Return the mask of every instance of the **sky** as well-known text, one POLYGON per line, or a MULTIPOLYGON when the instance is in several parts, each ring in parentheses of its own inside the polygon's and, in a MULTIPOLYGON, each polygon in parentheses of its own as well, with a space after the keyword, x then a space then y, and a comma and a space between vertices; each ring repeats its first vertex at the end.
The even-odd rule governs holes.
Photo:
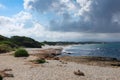
POLYGON ((120 0, 0 0, 0 34, 9 37, 17 35, 20 36, 27 36, 39 41, 120 41, 120 0))

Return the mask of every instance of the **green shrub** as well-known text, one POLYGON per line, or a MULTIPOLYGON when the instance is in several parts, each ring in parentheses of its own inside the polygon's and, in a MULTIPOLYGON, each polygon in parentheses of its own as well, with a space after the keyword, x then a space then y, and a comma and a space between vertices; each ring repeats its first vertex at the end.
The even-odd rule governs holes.
POLYGON ((42 46, 40 42, 36 41, 33 39, 28 37, 22 36, 14 36, 10 38, 11 42, 12 42, 21 47, 25 47, 34 48, 41 48, 41 46, 42 46))
POLYGON ((46 63, 46 60, 44 59, 35 59, 37 60, 33 60, 32 62, 37 64, 41 64, 46 63))
POLYGON ((3 78, 0 74, 0 80, 3 80, 3 78))
POLYGON ((10 39, 1 35, 0 36, 0 41, 8 40, 10 39))
POLYGON ((10 46, 12 48, 17 48, 18 46, 14 43, 10 41, 1 41, 0 44, 6 44, 10 46))
POLYGON ((3 53, 11 51, 12 49, 9 45, 5 44, 0 44, 0 53, 3 53))
POLYGON ((24 49, 18 49, 14 54, 15 57, 28 57, 29 56, 28 52, 24 49))
POLYGON ((38 63, 45 63, 47 61, 44 59, 39 59, 35 61, 38 63))

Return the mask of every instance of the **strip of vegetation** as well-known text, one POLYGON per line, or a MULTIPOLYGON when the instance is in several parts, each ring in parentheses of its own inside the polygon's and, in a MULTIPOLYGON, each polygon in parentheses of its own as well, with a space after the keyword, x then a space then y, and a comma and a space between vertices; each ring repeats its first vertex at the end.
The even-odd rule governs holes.
POLYGON ((5 37, 1 35, 0 36, 0 53, 3 53, 11 51, 21 47, 34 48, 41 48, 44 44, 40 42, 36 41, 33 39, 28 37, 22 36, 13 36, 10 38, 5 37))

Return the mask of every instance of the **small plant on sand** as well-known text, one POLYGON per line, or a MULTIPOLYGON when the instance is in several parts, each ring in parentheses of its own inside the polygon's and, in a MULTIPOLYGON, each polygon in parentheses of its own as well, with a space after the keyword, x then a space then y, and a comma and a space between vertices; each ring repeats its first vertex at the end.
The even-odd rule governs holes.
POLYGON ((46 63, 46 60, 43 58, 39 59, 41 58, 34 60, 32 62, 37 64, 41 64, 46 63))
POLYGON ((3 80, 3 78, 0 74, 0 80, 3 80))
POLYGON ((16 50, 16 52, 14 54, 15 57, 28 57, 29 56, 28 52, 24 49, 21 48, 21 49, 16 50))
POLYGON ((44 59, 39 59, 35 61, 38 63, 45 63, 47 61, 44 59))

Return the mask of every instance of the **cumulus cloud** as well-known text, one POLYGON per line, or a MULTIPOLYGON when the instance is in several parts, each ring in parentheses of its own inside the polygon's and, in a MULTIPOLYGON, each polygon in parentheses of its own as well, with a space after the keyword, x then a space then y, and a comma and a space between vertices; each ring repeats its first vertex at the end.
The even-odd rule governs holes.
POLYGON ((0 34, 1 34, 9 36, 14 34, 15 36, 16 32, 20 34, 22 34, 18 32, 21 32, 19 31, 23 29, 26 22, 26 21, 31 19, 31 15, 29 13, 21 11, 21 12, 16 15, 12 17, 10 17, 0 16, 0 34), (26 16, 26 14, 27 14, 27 15, 26 16))
POLYGON ((25 1, 24 5, 25 9, 27 9, 35 11, 39 13, 47 13, 52 12, 60 17, 56 20, 56 18, 52 19, 54 20, 49 21, 49 29, 53 31, 70 32, 79 32, 96 33, 119 33, 120 31, 120 20, 119 16, 120 10, 120 5, 119 7, 120 1, 118 0, 23 0, 25 1))
POLYGON ((43 40, 54 41, 77 41, 75 40, 80 41, 80 40, 83 41, 90 41, 88 40, 95 41, 93 40, 104 41, 108 40, 115 41, 120 40, 120 33, 106 33, 108 34, 100 33, 101 34, 95 33, 97 34, 93 33, 89 33, 75 32, 64 32, 52 31, 46 30, 46 28, 42 25, 41 24, 31 20, 33 16, 29 13, 21 11, 21 12, 16 15, 15 15, 12 17, 8 17, 0 16, 0 34, 7 36, 19 35, 20 36, 26 36, 31 37, 39 41, 45 41, 43 40), (32 23, 32 26, 27 28, 26 27, 25 23, 29 21, 32 21, 29 23, 32 23))
POLYGON ((9 37, 14 35, 25 36, 31 37, 39 41, 49 40, 50 41, 55 41, 60 40, 58 41, 64 40, 62 41, 67 40, 68 40, 68 39, 72 41, 73 40, 75 40, 83 34, 75 33, 71 33, 67 32, 67 33, 62 32, 64 33, 59 32, 46 30, 46 28, 39 23, 38 23, 33 20, 32 19, 33 16, 30 13, 22 11, 12 17, 10 17, 0 16, 0 34, 5 35, 3 36, 7 36, 9 37), (30 26, 25 24, 27 24, 27 22, 31 23, 33 25, 30 27, 25 28, 27 27, 25 26, 30 26))

